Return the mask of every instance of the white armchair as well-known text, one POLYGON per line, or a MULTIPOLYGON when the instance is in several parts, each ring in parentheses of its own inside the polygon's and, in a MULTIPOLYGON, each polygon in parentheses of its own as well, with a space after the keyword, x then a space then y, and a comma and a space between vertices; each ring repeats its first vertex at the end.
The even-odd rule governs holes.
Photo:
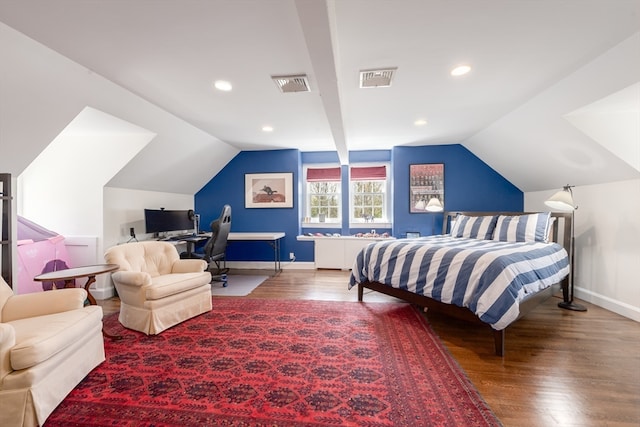
POLYGON ((79 288, 66 289, 19 295, 14 295, 12 289, 0 277, 0 426, 31 426, 42 425, 55 408, 76 385, 94 368, 105 360, 104 345, 102 330, 102 309, 98 306, 84 306, 87 295, 86 290, 79 288))
POLYGON ((110 247, 105 254, 105 261, 121 266, 111 276, 121 302, 119 320, 122 325, 128 328, 152 335, 157 334, 168 328, 212 309, 211 286, 210 288, 211 274, 206 271, 207 264, 204 260, 190 259, 181 259, 174 245, 168 242, 156 241, 142 241, 110 247))

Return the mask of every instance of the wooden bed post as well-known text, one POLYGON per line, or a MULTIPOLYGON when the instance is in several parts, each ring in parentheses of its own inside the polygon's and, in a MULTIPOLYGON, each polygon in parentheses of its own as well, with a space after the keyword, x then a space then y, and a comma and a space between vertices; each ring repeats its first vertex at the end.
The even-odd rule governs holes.
POLYGON ((494 339, 495 353, 498 356, 502 357, 504 356, 505 346, 504 341, 505 343, 505 329, 501 329, 503 330, 493 330, 494 339))
POLYGON ((363 290, 364 288, 362 284, 360 283, 358 283, 358 301, 361 302, 363 301, 363 290))

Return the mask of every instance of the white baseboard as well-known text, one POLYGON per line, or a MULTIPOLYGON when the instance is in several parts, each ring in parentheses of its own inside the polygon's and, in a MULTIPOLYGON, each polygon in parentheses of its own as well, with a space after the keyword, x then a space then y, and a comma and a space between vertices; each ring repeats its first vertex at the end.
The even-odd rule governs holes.
POLYGON ((101 288, 97 289, 91 288, 91 295, 97 300, 105 300, 111 298, 115 296, 115 288, 112 286, 107 286, 109 287, 101 288))
MULTIPOLYGON (((274 271, 275 269, 274 261, 228 261, 226 264, 227 268, 244 269, 269 270, 274 271)), ((311 270, 315 269, 315 265, 313 262, 283 261, 281 263, 281 269, 286 270, 292 269, 307 270, 311 270)))
POLYGON ((588 302, 638 322, 640 322, 640 308, 632 306, 628 304, 578 287, 575 287, 575 297, 588 302))

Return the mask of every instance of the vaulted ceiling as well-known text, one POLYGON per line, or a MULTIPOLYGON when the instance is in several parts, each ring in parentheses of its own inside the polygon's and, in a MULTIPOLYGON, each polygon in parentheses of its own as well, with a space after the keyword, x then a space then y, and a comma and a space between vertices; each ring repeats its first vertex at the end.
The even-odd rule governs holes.
MULTIPOLYGON (((238 150, 298 148, 303 151, 337 151, 341 160, 346 163, 348 150, 387 149, 397 145, 462 144, 525 192, 553 188, 569 183, 578 185, 639 178, 640 152, 637 130, 640 125, 640 4, 639 0, 396 0, 166 0, 160 1, 0 0, 0 22, 176 117, 220 143, 238 150), (359 88, 360 70, 395 69, 390 87, 359 88), (280 93, 271 76, 306 74, 310 92, 280 93), (612 139, 593 122, 613 114, 626 130, 612 139), (215 80, 227 80, 234 88, 226 93, 212 88, 215 80), (453 77, 450 70, 464 63, 472 68, 465 76, 453 77), (626 103, 607 102, 603 99, 626 99, 626 103)), ((158 155, 170 155, 171 149, 166 143, 160 149, 148 150, 121 171, 119 182, 144 189, 166 188, 161 179, 140 179, 145 162, 157 164, 158 155)))

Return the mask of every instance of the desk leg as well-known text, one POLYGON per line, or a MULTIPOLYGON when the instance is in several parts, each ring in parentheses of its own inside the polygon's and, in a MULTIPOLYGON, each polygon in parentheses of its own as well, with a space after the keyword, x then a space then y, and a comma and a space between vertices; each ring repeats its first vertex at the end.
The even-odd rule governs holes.
POLYGON ((277 275, 281 270, 280 248, 280 239, 276 239, 273 243, 269 242, 266 242, 270 245, 271 245, 274 250, 274 275, 277 275))
POLYGON ((193 252, 195 252, 195 242, 187 241, 186 242, 186 255, 187 259, 192 259, 193 257, 193 252))
MULTIPOLYGON (((90 285, 94 283, 96 281, 95 276, 95 275, 91 276, 88 276, 88 279, 84 287, 84 288, 87 292, 87 297, 90 303, 90 305, 97 305, 97 303, 95 299, 92 295, 90 291, 90 285)), ((104 336, 113 340, 118 340, 122 339, 122 336, 112 335, 105 331, 103 326, 102 332, 104 336)))

